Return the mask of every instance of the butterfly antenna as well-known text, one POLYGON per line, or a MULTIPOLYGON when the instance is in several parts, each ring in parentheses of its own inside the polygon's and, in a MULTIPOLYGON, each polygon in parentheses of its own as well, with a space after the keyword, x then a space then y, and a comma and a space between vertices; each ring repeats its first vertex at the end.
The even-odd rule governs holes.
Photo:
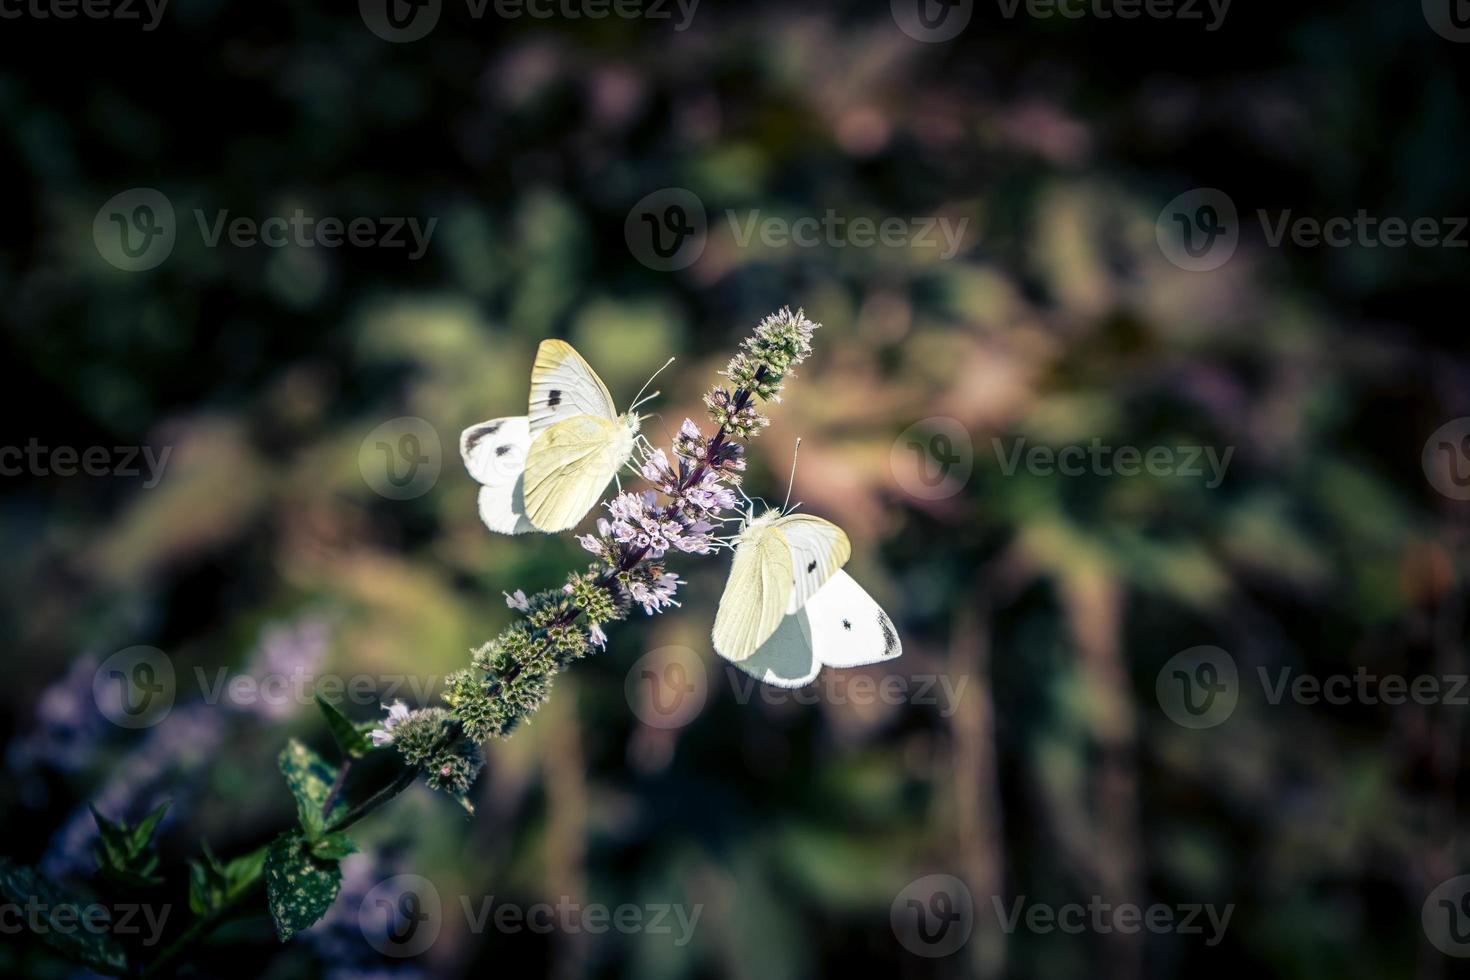
POLYGON ((797 458, 801 441, 799 436, 796 440, 793 452, 793 458, 788 486, 788 492, 782 506, 782 512, 785 513, 788 507, 794 485, 794 479, 796 470, 797 458))
POLYGON ((644 392, 658 375, 674 361, 675 357, 670 357, 663 365, 652 374, 639 391, 629 409, 631 413, 641 404, 646 401, 651 400, 659 396, 662 392, 656 391, 646 398, 642 397, 644 392))

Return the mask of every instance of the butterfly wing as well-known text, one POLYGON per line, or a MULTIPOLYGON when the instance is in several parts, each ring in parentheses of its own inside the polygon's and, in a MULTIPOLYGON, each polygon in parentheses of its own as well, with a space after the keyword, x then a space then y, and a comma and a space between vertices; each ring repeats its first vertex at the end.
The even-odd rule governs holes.
POLYGON ((796 613, 785 615, 775 631, 746 659, 736 665, 762 682, 785 688, 799 688, 814 681, 822 667, 856 667, 894 659, 901 655, 901 642, 890 618, 855 580, 839 569, 796 613))
POLYGON ((462 459, 470 475, 482 485, 479 494, 479 513, 486 526, 497 533, 518 534, 536 530, 526 516, 523 492, 523 476, 530 442, 527 416, 495 418, 470 427, 462 432, 460 442, 462 459))
POLYGON ((817 677, 822 664, 815 656, 804 611, 796 614, 784 616, 775 631, 747 659, 735 662, 736 666, 761 682, 784 688, 798 688, 809 684, 817 677))
POLYGON ((631 437, 612 420, 592 415, 581 414, 553 424, 532 440, 526 463, 524 482, 524 498, 527 516, 537 529, 547 532, 557 532, 576 526, 597 503, 602 493, 632 451, 631 437))
POLYGON ((815 660, 820 664, 835 667, 855 667, 894 659, 902 654, 901 641, 891 619, 870 595, 847 573, 838 571, 803 607, 800 615, 805 619, 815 660))
POLYGON ((790 599, 793 580, 790 548, 784 537, 768 527, 763 532, 738 545, 711 635, 716 651, 727 659, 738 662, 749 658, 779 627, 790 599))
POLYGON ((611 421, 618 417, 610 392, 592 368, 569 343, 549 338, 539 345, 532 372, 528 414, 531 436, 533 440, 556 423, 581 415, 589 415, 611 421))
POLYGON ((850 558, 851 550, 849 540, 843 531, 833 523, 814 516, 799 514, 779 518, 773 524, 773 529, 782 535, 790 550, 793 579, 793 586, 786 612, 793 613, 802 608, 850 558))

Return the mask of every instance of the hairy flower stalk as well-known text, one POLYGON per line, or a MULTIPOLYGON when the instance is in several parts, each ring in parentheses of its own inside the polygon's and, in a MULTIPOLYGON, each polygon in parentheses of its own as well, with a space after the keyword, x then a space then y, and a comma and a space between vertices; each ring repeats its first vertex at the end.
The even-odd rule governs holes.
POLYGON ((506 595, 507 606, 522 615, 492 640, 473 651, 470 666, 448 676, 445 700, 450 710, 431 708, 403 714, 396 706, 377 738, 398 748, 408 763, 423 768, 431 785, 463 799, 482 765, 477 743, 509 734, 545 701, 558 671, 606 646, 606 626, 626 618, 637 607, 652 616, 674 605, 680 579, 666 564, 675 553, 708 554, 718 548, 713 533, 723 513, 737 505, 736 490, 745 467, 743 445, 770 422, 757 406, 764 401, 778 401, 785 382, 810 354, 812 333, 820 325, 785 307, 764 319, 721 373, 727 381, 716 385, 703 397, 715 432, 707 438, 693 420, 684 420, 668 452, 644 444, 639 472, 653 489, 621 492, 603 504, 608 516, 598 518, 595 531, 577 539, 594 558, 585 570, 571 574, 562 587, 528 595, 520 590, 506 595))

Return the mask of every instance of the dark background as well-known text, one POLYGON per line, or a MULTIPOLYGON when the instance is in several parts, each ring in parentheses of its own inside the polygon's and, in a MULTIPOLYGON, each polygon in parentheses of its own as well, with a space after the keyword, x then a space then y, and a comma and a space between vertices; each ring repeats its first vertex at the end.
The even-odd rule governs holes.
MULTIPOLYGON (((437 679, 508 621, 500 591, 550 587, 583 557, 571 540, 493 538, 481 527, 454 441, 468 423, 521 410, 534 345, 548 335, 574 341, 625 405, 651 369, 676 353, 649 436, 672 432, 760 316, 788 303, 825 325, 753 456, 750 492, 781 498, 794 437, 804 437, 795 497, 850 531, 854 572, 899 624, 906 655, 869 676, 968 678, 959 708, 841 703, 745 704, 706 640, 727 559, 685 560, 684 608, 619 626, 606 653, 572 669, 530 726, 489 749, 474 819, 420 788, 362 826, 357 885, 403 870, 432 880, 450 910, 439 942, 415 961, 374 959, 347 895, 317 934, 278 947, 263 916, 231 926, 198 959, 203 975, 576 975, 798 977, 862 970, 898 975, 1432 977, 1456 972, 1419 924, 1429 892, 1467 869, 1459 833, 1464 705, 1270 703, 1256 673, 1464 675, 1465 504, 1435 491, 1420 461, 1431 432, 1470 411, 1464 342, 1465 248, 1270 246, 1255 216, 1467 216, 1466 47, 1435 34, 1417 3, 1233 4, 1216 32, 1197 21, 1009 18, 981 3, 958 39, 922 44, 899 30, 886 4, 701 3, 687 32, 667 21, 471 18, 454 2, 426 39, 387 44, 348 6, 173 0, 155 31, 118 21, 0 19, 0 358, 9 395, 3 445, 173 447, 164 480, 23 473, 0 480, 0 605, 6 630, 0 850, 86 884, 87 799, 132 817, 172 797, 163 857, 175 869, 204 837, 222 854, 258 846, 292 817, 274 758, 288 734, 323 739, 312 708, 204 704, 194 669, 437 679), (704 905, 694 942, 679 948, 658 936, 468 933, 458 897, 704 905), (391 248, 205 247, 191 211, 269 218, 300 207, 315 216, 438 218, 422 260, 391 248), (968 218, 963 249, 740 246, 722 220, 725 213, 968 218), (1235 905, 1225 937, 1002 932, 991 902, 1086 903, 1092 895, 1141 903, 1235 905), (1227 478, 1006 475, 993 445, 1233 446, 1227 478), (90 697, 98 662, 140 643, 166 651, 180 676, 178 705, 146 732, 110 726, 90 697), (1153 232, 1165 203, 1196 187, 1221 188, 1239 209, 1240 249, 1218 270, 1189 273, 1166 261, 1153 232), (158 268, 126 273, 102 261, 90 229, 104 201, 136 186, 163 192, 178 214, 178 244, 158 268), (890 903, 928 873, 957 875, 975 898, 975 933, 954 956, 917 958, 890 928, 890 903), (1169 720, 1154 685, 1169 658, 1199 644, 1223 648, 1239 667, 1239 706, 1220 726, 1192 731, 1169 720), (622 230, 634 202, 666 186, 694 191, 711 226, 700 260, 670 273, 639 263, 622 230), (668 644, 692 649, 708 668, 708 705, 682 729, 646 727, 623 692, 631 665, 668 644), (443 470, 430 492, 404 502, 374 494, 357 463, 367 433, 405 415, 439 432, 443 470), (906 493, 901 433, 939 417, 971 433, 974 474, 939 501, 906 493)), ((44 952, 8 938, 0 963, 36 975, 66 975, 44 952)))

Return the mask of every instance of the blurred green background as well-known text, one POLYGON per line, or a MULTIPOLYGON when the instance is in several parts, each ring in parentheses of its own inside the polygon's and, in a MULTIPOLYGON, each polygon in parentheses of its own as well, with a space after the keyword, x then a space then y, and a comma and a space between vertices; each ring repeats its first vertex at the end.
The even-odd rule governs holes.
MULTIPOLYGON (((792 978, 850 972, 959 977, 1433 977, 1456 972, 1419 925, 1426 896, 1466 868, 1458 801, 1465 746, 1460 705, 1270 704, 1257 673, 1464 675, 1466 504, 1435 491, 1420 461, 1429 434, 1469 410, 1463 249, 1270 246, 1254 214, 1465 216, 1467 48, 1433 32, 1417 3, 1236 4, 1215 31, 1199 21, 1037 18, 982 4, 953 41, 916 41, 885 3, 700 3, 686 31, 673 20, 473 17, 453 2, 423 40, 385 43, 350 6, 174 0, 153 30, 120 20, 10 18, 0 23, 0 168, 8 217, 0 228, 0 355, 10 396, 3 445, 171 447, 163 479, 20 474, 0 480, 0 606, 8 628, 0 850, 85 883, 89 799, 120 816, 172 797, 163 857, 174 868, 206 838, 222 854, 258 846, 292 818, 274 760, 286 736, 325 737, 306 705, 207 703, 199 675, 371 676, 378 687, 349 712, 368 719, 383 696, 415 701, 508 621, 501 591, 550 587, 585 557, 572 540, 491 537, 455 448, 464 425, 522 410, 534 345, 549 335, 573 341, 625 405, 650 371, 673 354, 647 434, 664 442, 762 315, 789 303, 825 326, 752 456, 749 491, 779 501, 796 436, 804 439, 794 498, 849 530, 853 572, 900 626, 904 658, 862 674, 966 682, 956 704, 857 704, 826 683, 810 705, 744 699, 706 639, 728 558, 681 560, 683 609, 619 625, 606 652, 569 670, 531 725, 490 748, 473 819, 420 786, 370 821, 332 921, 282 948, 264 916, 230 926, 197 961, 202 976, 584 976, 792 978), (491 895, 504 902, 690 903, 704 910, 687 946, 657 935, 471 932, 459 906, 491 895), (287 216, 437 219, 428 249, 208 246, 192 215, 287 216), (1225 936, 1002 930, 993 902, 1086 903, 1094 894, 1115 902, 1234 905, 1225 936), (962 248, 743 245, 725 215, 820 216, 966 220, 962 248), (1225 479, 1047 475, 1001 465, 1020 438, 1028 445, 1205 446, 1234 450, 1225 479), (379 958, 356 925, 361 893, 398 871, 426 876, 445 900, 442 936, 421 958, 379 958), (99 663, 135 644, 164 650, 178 673, 178 703, 159 726, 130 732, 102 719, 91 696, 99 663), (1218 270, 1190 273, 1169 262, 1154 237, 1164 204, 1196 187, 1222 188, 1239 208, 1240 248, 1218 270), (91 230, 104 201, 139 186, 165 194, 177 216, 177 243, 157 268, 130 273, 103 261, 91 230), (1223 648, 1239 667, 1239 705, 1222 725, 1195 731, 1169 720, 1155 686, 1168 659, 1200 644, 1223 648), (890 907, 913 880, 954 874, 974 896, 973 934, 952 956, 917 957, 890 925, 890 907), (670 186, 693 191, 709 216, 703 252, 686 269, 650 269, 624 233, 636 201, 670 186), (706 706, 682 728, 648 726, 624 692, 635 660, 667 645, 691 649, 706 668, 706 706), (370 432, 402 416, 423 419, 439 436, 437 481, 411 500, 375 494, 359 461, 370 432), (925 500, 910 426, 950 419, 969 435, 971 475, 925 500)), ((29 975, 67 975, 38 949, 7 936, 0 965, 29 975)))

